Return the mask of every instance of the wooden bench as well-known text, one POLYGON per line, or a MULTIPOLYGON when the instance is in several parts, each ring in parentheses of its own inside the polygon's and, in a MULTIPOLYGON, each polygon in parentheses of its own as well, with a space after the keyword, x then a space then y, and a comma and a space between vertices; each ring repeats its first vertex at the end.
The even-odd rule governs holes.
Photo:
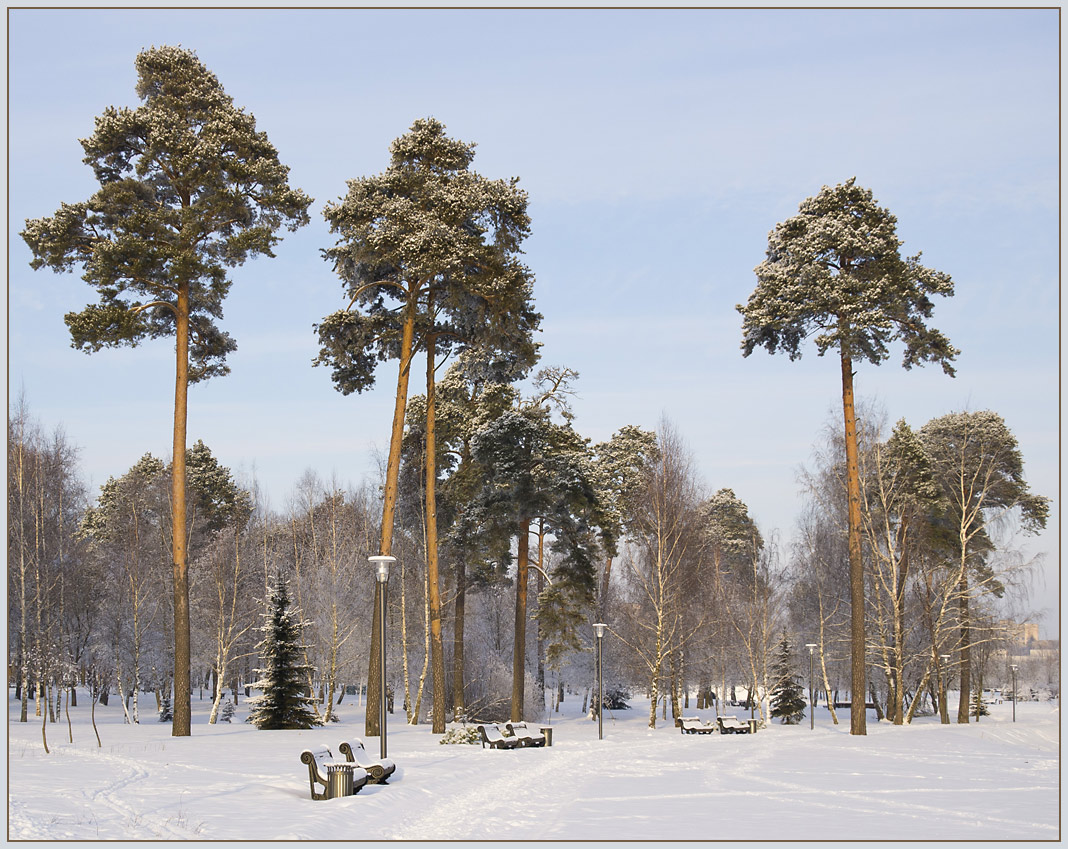
POLYGON ((717 723, 720 733, 752 733, 754 730, 755 720, 743 721, 734 716, 718 716, 717 723))
POLYGON ((506 723, 505 727, 511 736, 519 741, 519 747, 544 747, 546 744, 546 738, 545 733, 535 734, 530 730, 525 722, 506 723))
POLYGON ((339 746, 339 751, 346 757, 346 761, 354 763, 367 773, 369 783, 378 784, 385 784, 387 780, 396 770, 396 764, 391 759, 374 759, 367 753, 362 740, 356 738, 354 746, 347 742, 342 742, 339 746))
POLYGON ((716 726, 709 723, 702 722, 699 717, 682 717, 678 720, 681 733, 686 734, 710 734, 716 732, 716 726))
POLYGON ((483 749, 488 745, 492 749, 514 749, 518 747, 520 742, 518 738, 512 737, 505 737, 500 730, 495 724, 479 724, 478 727, 483 749))
MULTIPOLYGON (((352 763, 335 761, 331 751, 325 745, 316 748, 304 750, 300 756, 300 761, 308 766, 311 795, 312 800, 324 800, 338 797, 333 795, 330 773, 336 771, 349 772, 352 776, 352 787, 351 794, 355 795, 368 781, 368 773, 352 763), (317 791, 317 785, 322 785, 322 791, 317 791)), ((334 788, 348 783, 347 779, 341 779, 334 783, 334 788)))

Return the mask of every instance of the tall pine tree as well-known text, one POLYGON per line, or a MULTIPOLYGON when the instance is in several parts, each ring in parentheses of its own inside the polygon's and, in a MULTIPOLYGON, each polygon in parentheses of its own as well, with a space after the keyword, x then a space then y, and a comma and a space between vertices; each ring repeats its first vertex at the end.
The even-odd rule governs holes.
POLYGON ((940 364, 947 375, 954 375, 951 362, 959 353, 941 332, 926 325, 933 311, 932 295, 952 296, 954 287, 950 276, 919 264, 920 254, 903 259, 894 215, 876 204, 871 191, 855 184, 855 177, 802 202, 797 215, 777 225, 769 235, 766 259, 755 269, 759 284, 745 305, 736 306, 743 316, 743 356, 749 356, 758 346, 799 359, 803 342, 812 335, 819 355, 836 348, 840 358, 846 463, 847 514, 851 601, 851 734, 865 735, 865 622, 864 567, 861 540, 861 504, 854 392, 854 365, 859 362, 882 363, 889 355, 889 344, 897 340, 904 344, 903 368, 931 362, 940 364))
POLYGON ((291 609, 287 581, 279 575, 269 590, 267 622, 262 628, 266 637, 257 647, 265 665, 256 670, 262 676, 253 686, 262 690, 262 695, 249 700, 249 704, 252 708, 249 719, 258 729, 306 729, 322 724, 311 707, 312 698, 304 694, 310 668, 301 660, 305 646, 301 644, 302 631, 306 623, 298 619, 291 609))
POLYGON ((53 217, 28 220, 21 235, 35 256, 30 266, 64 272, 80 267, 83 279, 99 293, 99 302, 65 316, 74 347, 89 352, 120 346, 136 347, 149 340, 173 336, 176 360, 173 430, 172 533, 175 698, 173 736, 191 735, 189 577, 186 526, 186 440, 189 385, 230 372, 225 360, 237 344, 218 324, 231 283, 227 271, 257 255, 271 257, 283 227, 291 231, 307 223, 311 198, 289 186, 288 170, 252 115, 235 106, 216 78, 191 51, 166 45, 141 52, 136 58, 138 109, 108 107, 96 121, 94 135, 80 141, 100 187, 87 201, 63 205, 53 217))

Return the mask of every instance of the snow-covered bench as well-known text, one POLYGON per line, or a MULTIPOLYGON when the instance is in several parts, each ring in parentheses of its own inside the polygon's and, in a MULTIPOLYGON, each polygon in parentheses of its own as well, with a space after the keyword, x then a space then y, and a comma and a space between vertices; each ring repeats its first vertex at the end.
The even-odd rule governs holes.
POLYGON ((751 720, 747 721, 743 721, 734 716, 720 716, 716 718, 718 726, 721 733, 752 733, 755 729, 755 721, 751 720))
POLYGON ((716 726, 702 721, 699 717, 681 717, 679 721, 679 726, 682 734, 709 734, 715 732, 716 726))
POLYGON ((544 733, 534 734, 530 730, 525 722, 511 722, 504 725, 511 736, 519 741, 519 747, 542 747, 546 745, 546 737, 544 733))
POLYGON ((396 764, 391 759, 374 759, 367 753, 362 740, 356 739, 354 745, 343 741, 339 746, 339 751, 345 756, 347 761, 356 764, 360 768, 366 771, 370 783, 379 784, 385 784, 387 780, 396 770, 396 764))
POLYGON ((505 737, 499 728, 493 724, 479 724, 478 727, 483 749, 488 745, 492 749, 513 749, 518 747, 520 742, 518 738, 514 737, 505 737))
POLYGON ((368 781, 368 774, 364 769, 347 762, 336 762, 328 746, 321 746, 316 748, 304 750, 300 756, 300 761, 308 766, 311 795, 312 800, 324 800, 332 798, 329 774, 335 770, 340 770, 352 773, 352 794, 357 793, 368 781), (322 785, 322 791, 317 791, 317 785, 322 785))

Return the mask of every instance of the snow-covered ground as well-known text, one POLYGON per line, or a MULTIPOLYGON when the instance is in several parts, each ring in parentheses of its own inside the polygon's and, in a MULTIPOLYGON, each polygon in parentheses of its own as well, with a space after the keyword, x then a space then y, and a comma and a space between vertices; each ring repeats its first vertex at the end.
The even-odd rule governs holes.
MULTIPOLYGON (((604 740, 598 740, 597 724, 580 716, 580 696, 569 696, 551 720, 554 732, 552 748, 499 751, 468 745, 440 745, 428 726, 406 727, 400 714, 391 715, 386 743, 399 768, 387 786, 366 786, 355 797, 312 802, 300 750, 320 742, 330 746, 362 736, 363 710, 343 702, 341 722, 310 731, 259 731, 242 721, 248 712, 240 704, 232 724, 207 725, 209 702, 195 699, 193 736, 177 739, 151 715, 141 726, 124 725, 117 697, 96 712, 103 747, 97 748, 86 697, 72 713, 74 743, 69 742, 66 719, 47 728, 51 755, 43 751, 40 719, 19 723, 16 701, 9 699, 9 840, 321 840, 354 839, 460 840, 471 839, 556 840, 1059 840, 1059 702, 1020 703, 1014 725, 1011 704, 996 705, 978 724, 941 726, 935 718, 918 718, 911 727, 894 727, 870 718, 867 737, 850 737, 846 711, 835 728, 826 710, 817 709, 816 728, 774 725, 754 735, 683 735, 671 725, 649 731, 647 701, 605 719, 604 740)), ((368 738, 367 749, 376 755, 380 743, 368 738)))

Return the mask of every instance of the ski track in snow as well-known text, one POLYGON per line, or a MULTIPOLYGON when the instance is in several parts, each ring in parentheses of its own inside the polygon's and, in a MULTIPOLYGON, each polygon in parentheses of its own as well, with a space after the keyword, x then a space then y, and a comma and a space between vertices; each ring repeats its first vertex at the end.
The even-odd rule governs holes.
POLYGON ((462 792, 453 791, 443 794, 438 787, 427 799, 427 805, 420 808, 420 816, 409 819, 387 835, 389 839, 407 840, 434 839, 491 839, 514 833, 523 834, 526 839, 542 839, 545 835, 545 805, 529 801, 528 791, 544 782, 560 783, 559 764, 551 747, 520 750, 485 750, 481 755, 488 758, 514 758, 513 768, 503 778, 498 768, 487 771, 475 787, 468 783, 474 776, 469 776, 462 792))
POLYGON ((176 840, 196 839, 199 834, 181 824, 181 811, 172 816, 152 815, 139 807, 140 798, 137 793, 123 793, 129 788, 137 788, 149 780, 150 773, 134 758, 97 751, 81 751, 75 748, 55 747, 53 756, 76 758, 93 764, 104 783, 82 788, 63 787, 61 812, 45 813, 34 804, 11 801, 9 805, 9 836, 22 840, 55 839, 57 826, 66 839, 102 839, 135 834, 147 839, 176 840))
POLYGON ((93 790, 88 789, 79 791, 91 809, 101 805, 116 814, 120 823, 120 834, 147 831, 153 838, 186 840, 197 837, 194 832, 172 822, 176 818, 170 817, 166 818, 145 814, 123 799, 122 789, 148 778, 148 771, 131 758, 113 755, 101 756, 69 748, 65 754, 83 758, 91 758, 96 762, 102 761, 112 768, 105 773, 113 777, 104 787, 93 790))

